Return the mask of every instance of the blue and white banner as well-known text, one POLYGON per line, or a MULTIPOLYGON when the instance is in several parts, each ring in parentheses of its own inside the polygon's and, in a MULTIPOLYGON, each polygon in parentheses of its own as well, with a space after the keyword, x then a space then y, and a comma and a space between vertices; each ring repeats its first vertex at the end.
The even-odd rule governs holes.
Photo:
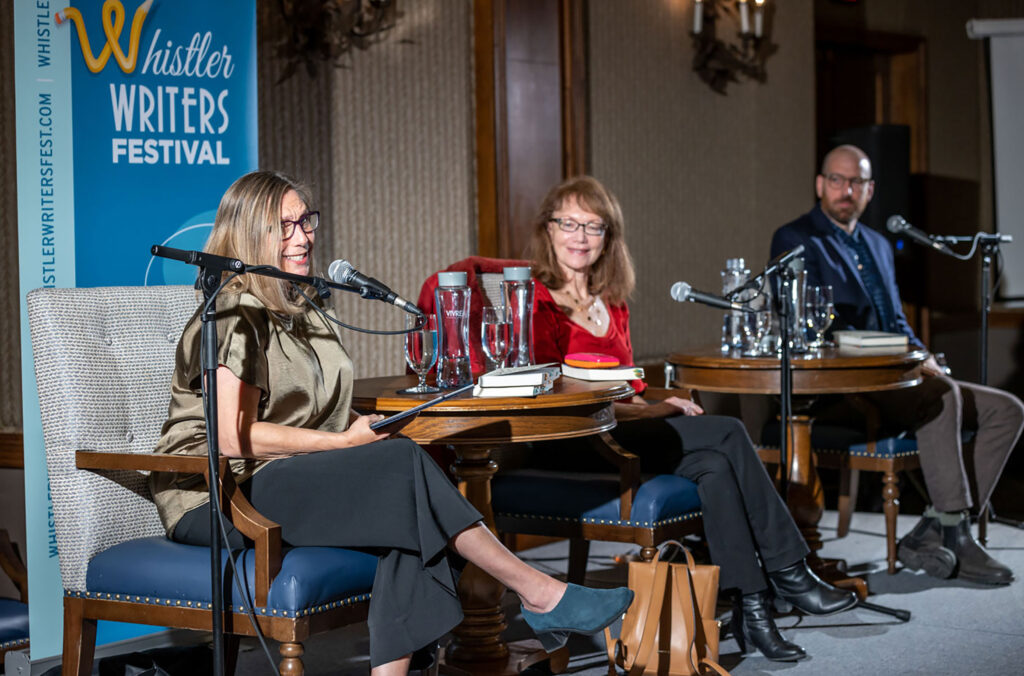
MULTIPOLYGON (((200 249, 208 236, 220 197, 233 180, 258 166, 255 3, 250 0, 70 0, 56 0, 16 0, 14 11, 20 289, 22 301, 22 364, 24 417, 27 549, 29 569, 31 652, 33 661, 61 653, 62 598, 24 297, 36 287, 177 284, 193 282, 194 269, 150 256, 150 245, 163 244, 184 249, 200 249)), ((152 631, 146 628, 101 623, 97 642, 101 644, 152 631)))

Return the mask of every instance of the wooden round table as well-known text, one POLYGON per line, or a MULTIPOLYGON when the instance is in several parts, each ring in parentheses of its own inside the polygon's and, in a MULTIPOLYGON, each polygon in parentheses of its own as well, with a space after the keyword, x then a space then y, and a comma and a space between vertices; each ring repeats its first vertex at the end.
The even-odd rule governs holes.
MULTIPOLYGON (((490 480, 498 469, 490 454, 495 447, 510 443, 561 439, 605 433, 616 426, 612 403, 634 395, 633 389, 623 382, 586 382, 563 377, 557 380, 552 392, 535 397, 473 398, 467 394, 440 403, 422 412, 401 432, 421 445, 452 445, 457 458, 452 468, 461 491, 480 512, 489 528, 495 530, 490 500, 490 480)), ((441 669, 447 673, 512 674, 550 657, 552 671, 558 673, 567 667, 568 651, 562 648, 549 656, 535 639, 509 644, 502 639, 501 633, 507 626, 500 604, 506 588, 474 565, 469 564, 459 578, 458 590, 464 613, 464 621, 453 630, 454 640, 446 648, 441 669)), ((355 380, 352 407, 360 412, 388 414, 405 410, 435 395, 400 395, 395 392, 416 383, 413 376, 397 376, 355 380)))
MULTIPOLYGON (((873 354, 842 352, 835 348, 826 348, 822 351, 791 356, 793 395, 849 394, 913 387, 922 381, 921 366, 928 355, 924 350, 913 349, 895 354, 873 354)), ((843 563, 818 559, 816 553, 822 546, 818 525, 824 510, 824 495, 814 463, 810 437, 812 420, 809 415, 791 415, 787 427, 791 457, 787 503, 812 552, 811 563, 825 576, 838 584, 856 589, 863 596, 867 594, 863 579, 845 577, 843 563)), ((675 367, 674 385, 700 391, 748 394, 780 394, 780 362, 778 358, 759 357, 747 358, 722 353, 718 346, 671 354, 667 360, 675 367)))

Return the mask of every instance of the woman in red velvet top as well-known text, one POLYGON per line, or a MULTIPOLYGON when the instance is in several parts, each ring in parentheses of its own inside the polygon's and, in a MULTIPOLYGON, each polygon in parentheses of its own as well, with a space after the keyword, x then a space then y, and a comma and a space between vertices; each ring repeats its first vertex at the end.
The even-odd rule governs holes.
MULTIPOLYGON (((809 549, 769 478, 742 423, 734 418, 704 415, 697 403, 676 397, 650 404, 640 396, 646 386, 635 380, 636 397, 616 404, 617 428, 611 433, 622 446, 640 456, 644 473, 675 473, 695 481, 702 503, 704 527, 712 559, 721 567, 721 589, 737 592, 739 612, 733 612, 741 648, 747 641, 771 659, 790 661, 806 657, 806 652, 780 635, 770 612, 769 593, 773 592, 806 613, 827 615, 854 606, 857 597, 821 581, 804 563, 809 549)), ((635 285, 634 267, 624 239, 623 219, 618 201, 594 177, 575 177, 550 190, 534 223, 532 243, 534 274, 537 280, 533 331, 536 362, 562 361, 571 352, 590 352, 610 355, 627 365, 633 363, 627 300, 635 285)))

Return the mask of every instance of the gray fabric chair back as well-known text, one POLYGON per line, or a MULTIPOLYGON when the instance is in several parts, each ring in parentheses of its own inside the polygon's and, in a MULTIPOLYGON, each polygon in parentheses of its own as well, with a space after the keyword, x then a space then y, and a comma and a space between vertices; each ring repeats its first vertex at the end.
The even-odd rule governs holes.
POLYGON ((151 453, 167 415, 176 344, 198 303, 195 289, 183 286, 35 289, 26 297, 61 573, 65 590, 86 591, 86 565, 95 554, 127 540, 165 533, 150 495, 146 475, 134 472, 100 474, 75 468, 76 450, 151 453))

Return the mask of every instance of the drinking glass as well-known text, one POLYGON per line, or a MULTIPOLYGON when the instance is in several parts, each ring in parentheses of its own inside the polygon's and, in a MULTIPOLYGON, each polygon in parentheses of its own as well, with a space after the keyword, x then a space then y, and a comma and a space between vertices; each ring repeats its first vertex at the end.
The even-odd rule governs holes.
POLYGON ((825 332, 831 324, 834 318, 834 312, 833 291, 830 285, 816 286, 808 288, 805 300, 805 317, 808 328, 813 332, 815 337, 810 346, 815 349, 820 349, 826 345, 823 337, 825 332))
POLYGON ((397 391, 401 394, 414 394, 437 393, 441 391, 437 388, 426 384, 426 375, 436 363, 438 354, 438 346, 436 318, 433 314, 423 317, 416 315, 406 315, 406 328, 410 330, 405 334, 404 343, 404 354, 408 365, 417 375, 419 380, 416 386, 397 391), (423 325, 417 328, 417 324, 422 321, 423 325))
POLYGON ((504 306, 485 306, 483 310, 483 317, 481 327, 481 336, 483 349, 489 361, 492 368, 500 368, 504 366, 511 347, 511 324, 504 306))

